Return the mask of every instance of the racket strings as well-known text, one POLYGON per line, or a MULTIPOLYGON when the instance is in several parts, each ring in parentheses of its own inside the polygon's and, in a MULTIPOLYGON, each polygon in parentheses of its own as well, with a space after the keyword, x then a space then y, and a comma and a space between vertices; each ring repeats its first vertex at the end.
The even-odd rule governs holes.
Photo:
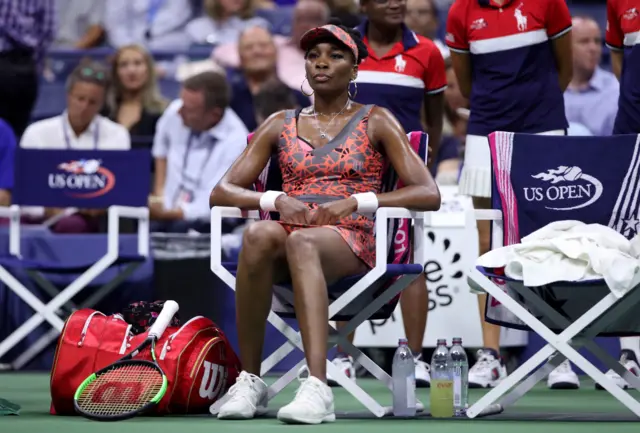
POLYGON ((118 365, 99 376, 82 391, 77 402, 79 407, 85 412, 101 416, 111 416, 135 411, 141 409, 159 394, 163 385, 163 378, 160 372, 151 366, 140 364, 118 365))

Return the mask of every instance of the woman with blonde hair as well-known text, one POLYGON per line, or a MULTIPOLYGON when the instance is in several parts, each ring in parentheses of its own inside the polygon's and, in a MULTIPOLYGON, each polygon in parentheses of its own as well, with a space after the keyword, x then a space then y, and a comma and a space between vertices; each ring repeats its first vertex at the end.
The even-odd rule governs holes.
POLYGON ((156 124, 168 103, 160 93, 155 72, 155 64, 153 59, 146 49, 138 45, 127 45, 119 49, 116 53, 112 63, 112 75, 113 83, 107 99, 107 116, 128 129, 132 137, 132 148, 150 148, 152 138, 155 133, 156 124))
POLYGON ((205 0, 204 5, 205 15, 195 19, 188 23, 185 30, 191 39, 193 44, 212 44, 235 43, 237 42, 243 30, 254 26, 269 27, 269 23, 264 19, 255 15, 258 4, 256 0, 205 0))

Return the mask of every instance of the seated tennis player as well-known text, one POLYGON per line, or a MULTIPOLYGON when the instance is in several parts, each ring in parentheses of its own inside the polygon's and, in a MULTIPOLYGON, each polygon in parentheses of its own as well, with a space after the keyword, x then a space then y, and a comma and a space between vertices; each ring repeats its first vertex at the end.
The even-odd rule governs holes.
POLYGON ((274 113, 257 130, 245 151, 236 161, 213 191, 211 197, 211 206, 229 206, 279 212, 281 221, 260 221, 249 226, 245 232, 237 270, 236 291, 237 319, 240 356, 244 370, 229 391, 230 400, 220 408, 219 419, 248 419, 266 412, 267 385, 259 378, 266 322, 270 310, 273 283, 292 281, 295 305, 310 377, 302 381, 293 401, 279 410, 278 420, 293 423, 315 424, 335 421, 333 393, 326 382, 326 364, 328 329, 328 285, 348 276, 364 273, 375 265, 374 223, 370 215, 379 207, 403 207, 421 211, 437 210, 440 205, 439 191, 423 162, 410 146, 402 126, 387 110, 374 106, 357 104, 350 99, 348 84, 357 77, 359 63, 369 55, 358 31, 341 26, 327 25, 309 31, 301 39, 300 46, 306 53, 306 78, 314 92, 314 105, 298 112, 291 110, 274 113), (283 191, 254 192, 250 189, 274 152, 278 155, 283 181, 283 191), (387 160, 391 163, 405 186, 393 192, 381 193, 382 171, 387 160))

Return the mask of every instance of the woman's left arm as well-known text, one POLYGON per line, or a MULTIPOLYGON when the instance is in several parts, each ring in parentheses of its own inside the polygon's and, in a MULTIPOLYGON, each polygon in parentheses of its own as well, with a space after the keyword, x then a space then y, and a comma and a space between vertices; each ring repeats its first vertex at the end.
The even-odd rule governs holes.
POLYGON ((380 143, 386 156, 396 171, 405 186, 394 191, 376 195, 379 207, 403 207, 420 211, 431 211, 440 209, 441 200, 439 190, 435 182, 424 163, 411 146, 404 130, 395 117, 386 109, 376 106, 371 113, 369 121, 369 135, 373 143, 380 143))

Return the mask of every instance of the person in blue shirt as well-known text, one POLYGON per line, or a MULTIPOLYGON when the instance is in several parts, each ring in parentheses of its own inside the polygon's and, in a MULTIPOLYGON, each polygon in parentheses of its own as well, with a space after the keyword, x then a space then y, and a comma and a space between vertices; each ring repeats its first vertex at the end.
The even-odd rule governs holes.
POLYGON ((12 128, 7 122, 0 118, 0 206, 7 206, 11 204, 11 190, 13 189, 14 181, 14 158, 16 146, 16 138, 12 128))

